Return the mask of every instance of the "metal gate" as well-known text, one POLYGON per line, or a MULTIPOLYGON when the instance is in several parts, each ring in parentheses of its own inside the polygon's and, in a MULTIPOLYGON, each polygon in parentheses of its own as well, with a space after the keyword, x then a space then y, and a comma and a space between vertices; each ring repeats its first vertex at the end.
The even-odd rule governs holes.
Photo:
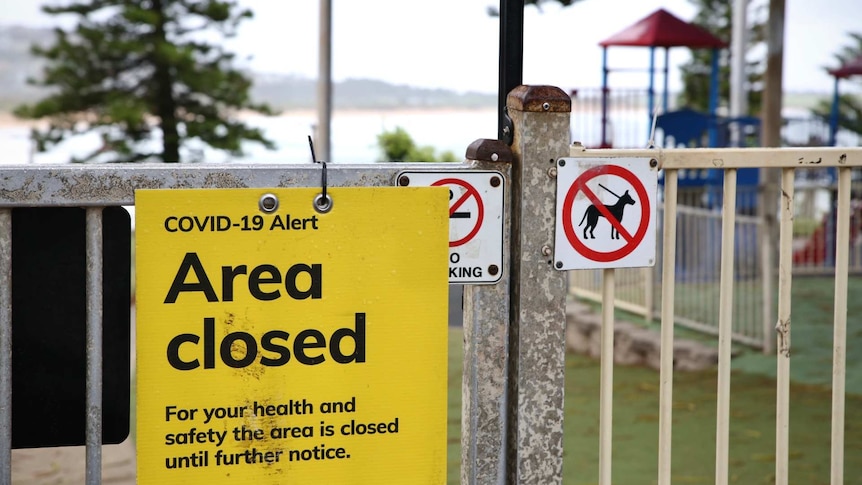
MULTIPOLYGON (((0 184, 0 484, 10 484, 12 468, 12 252, 12 209, 19 207, 86 207, 87 324, 86 337, 86 460, 85 479, 88 484, 102 483, 103 406, 102 281, 103 223, 102 212, 105 207, 135 205, 135 189, 168 188, 215 188, 320 187, 321 171, 318 165, 157 165, 104 165, 4 166, 0 184)), ((480 140, 471 153, 482 153, 487 161, 473 160, 460 164, 406 164, 402 163, 339 165, 328 170, 328 186, 333 187, 363 187, 396 186, 399 174, 407 170, 466 172, 480 168, 497 170, 509 177, 511 154, 508 147, 499 142, 488 140, 486 144, 480 140)))
MULTIPOLYGON (((565 92, 549 86, 521 86, 509 93, 507 106, 515 130, 511 154, 497 142, 475 144, 468 151, 466 164, 429 167, 444 170, 498 169, 511 179, 512 193, 506 204, 510 217, 504 223, 504 253, 509 255, 499 284, 466 287, 464 299, 465 351, 462 391, 462 483, 477 484, 519 483, 544 485, 562 482, 566 273, 553 267, 556 180, 555 161, 564 156, 609 159, 617 157, 647 157, 665 171, 665 221, 661 230, 661 347, 658 484, 670 484, 675 309, 678 170, 718 168, 725 172, 720 236, 718 330, 719 352, 716 451, 716 484, 725 485, 729 482, 730 366, 735 278, 736 178, 738 168, 769 167, 783 172, 772 203, 780 213, 778 262, 768 265, 778 274, 777 363, 776 484, 788 483, 789 427, 790 301, 794 175, 807 167, 835 167, 839 173, 836 228, 832 427, 832 484, 843 484, 845 375, 850 187, 850 168, 862 166, 862 149, 595 150, 569 147, 571 100, 565 92)), ((87 484, 101 483, 101 345, 97 336, 100 329, 101 207, 133 204, 136 188, 315 187, 321 178, 315 166, 158 166, 5 166, 0 183, 0 484, 11 483, 11 290, 11 207, 87 207, 88 281, 87 484)), ((602 286, 600 457, 600 484, 610 485, 613 393, 613 318, 616 269, 602 270, 602 286)), ((342 165, 330 171, 329 186, 392 186, 399 171, 411 168, 402 164, 342 165)))
MULTIPOLYGON (((781 171, 781 184, 775 198, 765 198, 769 213, 774 206, 780 215, 777 266, 768 260, 766 267, 777 272, 778 318, 775 326, 777 348, 775 484, 788 484, 789 453, 791 322, 790 313, 793 253, 794 179, 797 172, 810 168, 832 167, 838 171, 834 277, 835 296, 833 333, 831 484, 844 484, 844 404, 845 400, 848 278, 851 216, 851 170, 862 166, 862 149, 856 148, 609 150, 586 150, 574 146, 569 156, 611 159, 618 157, 651 157, 665 173, 664 204, 664 223, 662 231, 661 300, 661 340, 658 484, 671 484, 671 451, 674 361, 672 352, 674 337, 677 246, 678 196, 678 170, 719 168, 724 171, 720 240, 720 280, 718 314, 718 346, 719 350, 716 431, 716 484, 724 485, 729 482, 730 379, 731 343, 734 326, 734 301, 738 285, 735 258, 737 169, 769 167, 781 171)), ((615 291, 615 270, 602 270, 602 365, 600 453, 600 484, 610 485, 613 372, 613 310, 615 291)))

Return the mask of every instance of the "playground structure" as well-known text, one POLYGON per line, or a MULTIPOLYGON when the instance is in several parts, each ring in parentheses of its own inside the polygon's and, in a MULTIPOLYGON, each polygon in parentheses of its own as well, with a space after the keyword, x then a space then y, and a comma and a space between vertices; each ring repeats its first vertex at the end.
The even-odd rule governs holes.
MULTIPOLYGON (((645 139, 662 147, 704 147, 759 146, 760 120, 756 117, 718 117, 719 53, 728 44, 699 26, 682 20, 663 9, 659 9, 632 25, 600 42, 603 62, 602 71, 600 137, 597 145, 585 144, 602 148, 635 148, 645 146, 645 139), (674 47, 686 47, 692 49, 711 49, 711 55, 708 112, 703 113, 684 106, 671 112, 670 95, 668 86, 669 68, 669 50, 674 47), (624 91, 618 95, 609 88, 609 78, 612 70, 608 65, 608 51, 611 46, 644 47, 649 48, 648 87, 643 100, 633 91, 624 91), (661 96, 661 114, 656 117, 655 130, 660 136, 654 136, 651 129, 652 116, 656 111, 655 54, 656 48, 664 48, 663 85, 661 96), (618 132, 610 133, 616 122, 611 120, 611 109, 621 107, 621 112, 613 111, 621 123, 627 123, 626 128, 634 127, 635 139, 617 139, 618 132), (731 134, 735 130, 742 134, 734 145, 731 134)), ((719 169, 680 174, 680 186, 690 190, 701 187, 706 192, 721 185, 722 175, 719 169)), ((758 182, 758 171, 750 169, 740 172, 740 189, 748 194, 758 182)), ((752 214, 755 202, 752 197, 742 197, 740 210, 752 214)), ((714 199, 710 205, 717 208, 721 200, 709 197, 705 200, 714 199)), ((578 109, 578 104, 573 101, 573 111, 578 109)))
MULTIPOLYGON (((660 135, 654 141, 659 147, 699 147, 760 146, 760 120, 757 116, 726 117, 718 115, 718 93, 719 53, 728 44, 697 25, 685 22, 664 9, 659 9, 599 43, 602 50, 602 86, 598 88, 580 88, 571 90, 574 138, 588 148, 639 148, 645 146, 657 102, 656 70, 663 74, 659 116, 656 121, 656 130, 660 135), (669 64, 669 50, 674 47, 686 47, 692 49, 710 49, 712 53, 708 107, 707 112, 699 112, 686 107, 677 107, 671 98, 668 86, 669 64), (645 47, 649 49, 648 84, 646 89, 615 89, 610 86, 610 73, 642 70, 637 68, 610 68, 608 58, 609 49, 613 47, 645 47), (656 48, 664 48, 664 62, 660 71, 656 65, 656 48), (738 128, 742 135, 734 145, 730 133, 738 128)), ((828 122, 786 113, 782 133, 783 143, 788 146, 859 146, 860 140, 858 136, 840 128, 838 110, 840 81, 862 75, 862 55, 828 71, 834 78, 833 106, 828 122)))
MULTIPOLYGON (((808 184, 804 183, 805 189, 812 192, 807 196, 810 216, 818 223, 815 229, 800 242, 794 253, 793 262, 796 267, 803 270, 815 270, 819 267, 831 268, 835 265, 836 242, 829 232, 836 226, 835 199, 836 170, 832 169, 821 169, 808 184), (822 201, 819 205, 815 202, 818 198, 822 201)), ((840 125, 839 121, 840 81, 862 75, 862 55, 843 63, 839 68, 827 70, 834 79, 833 99, 828 127, 828 146, 848 145, 839 136, 840 125)), ((853 194, 855 198, 851 207, 850 237, 851 251, 851 268, 858 269, 862 255, 862 206, 859 187, 854 187, 853 194)), ((858 145, 860 140, 857 138, 849 144, 858 145)))
MULTIPOLYGON (((607 133, 609 101, 608 94, 609 90, 608 83, 611 70, 608 66, 608 48, 612 46, 649 47, 649 84, 646 97, 648 118, 654 113, 655 103, 655 51, 657 47, 664 48, 664 59, 662 103, 663 113, 668 113, 669 103, 668 75, 669 71, 669 49, 673 47, 708 48, 712 50, 712 66, 710 74, 709 114, 714 117, 718 100, 718 51, 728 45, 699 26, 685 22, 663 9, 659 9, 631 26, 599 43, 602 48, 602 91, 603 95, 602 108, 602 136, 600 148, 611 148, 607 133)), ((715 126, 709 126, 710 146, 715 146, 715 126)))
MULTIPOLYGON (((600 43, 603 53, 602 88, 572 90, 573 139, 588 148, 643 148, 649 141, 662 148, 727 147, 756 147, 760 145, 760 119, 752 116, 731 118, 718 115, 718 53, 727 44, 699 27, 683 21, 661 8, 600 43), (675 106, 668 93, 668 52, 671 47, 712 48, 712 64, 708 113, 675 106), (631 69, 611 69, 608 64, 608 49, 612 46, 647 47, 649 51, 648 89, 612 89, 609 85, 611 72, 631 69), (655 49, 664 47, 663 88, 657 104, 655 49), (655 121, 655 135, 651 130, 656 104, 662 108, 655 121), (742 136, 731 137, 734 131, 742 136)), ((721 260, 719 238, 723 197, 724 171, 719 168, 677 171, 679 195, 676 277, 684 286, 678 288, 677 298, 683 300, 675 317, 679 324, 708 332, 715 331, 718 311, 712 288, 717 286, 721 260)), ((736 341, 769 349, 767 326, 761 309, 770 289, 764 214, 760 202, 760 168, 740 168, 737 173, 735 260, 737 283, 748 288, 734 303, 736 341)), ((806 220, 795 234, 792 263, 796 273, 815 274, 835 271, 835 222, 837 170, 812 168, 797 175, 795 204, 798 220, 806 220)), ((830 71, 835 78, 835 100, 830 124, 818 119, 786 119, 782 129, 782 138, 786 146, 824 146, 828 139, 829 145, 858 146, 859 138, 846 131, 839 133, 837 119, 838 81, 862 73, 861 57, 830 71)), ((661 277, 651 270, 619 270, 621 307, 651 319, 661 297, 661 277)), ((862 272, 862 205, 853 203, 850 230, 850 271, 862 272)), ((597 301, 599 276, 597 271, 573 272, 571 287, 575 294, 597 301)), ((858 198, 860 191, 854 185, 853 195, 858 198)))

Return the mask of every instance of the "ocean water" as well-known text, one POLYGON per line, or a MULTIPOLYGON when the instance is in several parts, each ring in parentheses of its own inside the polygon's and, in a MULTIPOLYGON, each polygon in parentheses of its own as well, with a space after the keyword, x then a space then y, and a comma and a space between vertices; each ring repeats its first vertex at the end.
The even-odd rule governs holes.
MULTIPOLYGON (((495 139, 497 132, 496 109, 476 110, 350 111, 334 112, 331 129, 331 163, 372 163, 383 159, 376 141, 379 134, 400 127, 406 130, 419 146, 432 146, 437 152, 450 151, 458 158, 463 157, 468 145, 479 138, 495 139)), ((249 125, 261 128, 267 137, 276 143, 278 149, 268 150, 257 144, 247 144, 245 157, 235 158, 204 146, 193 147, 186 159, 216 163, 228 162, 259 163, 308 163, 311 159, 307 138, 315 132, 316 114, 312 112, 298 112, 272 117, 251 115, 244 118, 249 125)), ((0 125, 0 164, 53 163, 67 163, 73 157, 82 158, 98 149, 102 143, 99 135, 92 133, 69 139, 46 153, 33 153, 27 125, 0 125)), ((628 110, 609 113, 608 139, 616 148, 641 148, 647 146, 650 130, 650 119, 643 113, 628 110)), ((823 123, 798 118, 787 112, 788 121, 781 131, 784 139, 792 145, 823 144, 828 137, 828 129, 823 123)), ((601 116, 597 111, 573 112, 571 138, 589 147, 599 146, 601 139, 601 116)), ((859 146, 859 135, 841 131, 838 137, 838 146, 859 146)), ((662 132, 658 129, 656 145, 662 147, 662 132)))
MULTIPOLYGON (((427 111, 355 111, 335 112, 331 127, 331 163, 370 163, 383 160, 376 140, 379 134, 400 127, 407 131, 418 146, 433 146, 438 152, 449 151, 462 158, 468 145, 478 138, 496 138, 497 128, 496 109, 456 111, 439 110, 427 111)), ((194 155, 206 162, 220 163, 232 161, 247 163, 308 163, 311 159, 307 136, 313 135, 316 122, 316 113, 302 112, 270 117, 251 115, 244 118, 250 126, 261 128, 267 137, 274 141, 277 146, 276 150, 268 150, 257 144, 250 143, 245 146, 246 156, 235 158, 202 146, 195 149, 194 155)), ((65 141, 48 152, 32 154, 32 144, 29 138, 30 128, 22 125, 0 127, 1 164, 48 163, 67 163, 74 157, 82 158, 97 150, 101 144, 101 138, 95 133, 85 134, 65 141)))

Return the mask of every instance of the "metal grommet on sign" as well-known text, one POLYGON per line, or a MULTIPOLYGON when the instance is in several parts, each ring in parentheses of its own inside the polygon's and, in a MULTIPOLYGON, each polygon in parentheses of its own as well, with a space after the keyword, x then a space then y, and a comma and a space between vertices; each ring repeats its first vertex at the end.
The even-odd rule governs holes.
POLYGON ((266 213, 270 213, 274 212, 278 209, 279 203, 277 196, 271 193, 267 193, 262 196, 259 201, 259 207, 262 212, 266 213))
POLYGON ((324 192, 324 193, 319 194, 314 198, 313 205, 315 210, 320 213, 326 213, 330 211, 333 205, 332 197, 324 192))
POLYGON ((325 161, 317 161, 311 136, 308 136, 308 139, 313 162, 321 164, 322 170, 321 186, 322 190, 321 193, 316 196, 313 201, 313 206, 316 211, 320 213, 326 213, 331 210, 333 203, 332 197, 327 192, 327 165, 325 161))

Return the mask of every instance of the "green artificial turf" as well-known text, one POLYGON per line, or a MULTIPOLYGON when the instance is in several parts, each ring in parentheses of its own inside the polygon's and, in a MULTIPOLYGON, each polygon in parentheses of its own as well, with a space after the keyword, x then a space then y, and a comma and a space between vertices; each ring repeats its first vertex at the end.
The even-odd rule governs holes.
POLYGON ((449 332, 448 357, 448 451, 447 470, 448 484, 460 484, 461 447, 460 443, 461 435, 461 392, 463 353, 463 330, 459 327, 450 327, 449 332))
MULTIPOLYGON (((614 366, 613 481, 615 485, 655 483, 657 478, 659 376, 655 370, 638 367, 614 366)), ((734 371, 731 378, 730 483, 767 484, 774 483, 775 429, 775 382, 771 377, 734 371)), ((672 478, 674 484, 706 484, 715 482, 716 376, 715 369, 693 373, 676 372, 674 381, 672 478)), ((598 484, 599 426, 599 361, 571 354, 566 357, 565 419, 564 424, 564 485, 598 484)), ((790 484, 829 484, 831 393, 829 387, 813 384, 795 384, 791 387, 790 462, 790 484)), ((458 484, 460 472, 460 399, 463 331, 452 327, 449 344, 449 443, 448 484, 458 484)), ((844 484, 862 483, 862 397, 848 394, 846 403, 844 484)))
MULTIPOLYGON (((657 371, 645 368, 616 366, 614 370, 614 417, 613 484, 654 484, 657 478, 659 381, 657 371)), ((750 484, 774 484, 775 463, 775 381, 769 377, 733 372, 731 379, 730 442, 729 474, 731 483, 750 484)), ((713 370, 692 373, 674 373, 672 483, 706 484, 715 482, 715 454, 717 373, 713 370)), ((564 436, 564 484, 598 484, 599 362, 582 356, 568 355, 566 365, 566 386, 564 436)), ((830 469, 830 439, 831 391, 823 386, 796 384, 791 385, 790 437, 790 484, 828 484, 830 469)), ((846 399, 845 452, 845 484, 862 483, 862 398, 854 395, 846 399)))

